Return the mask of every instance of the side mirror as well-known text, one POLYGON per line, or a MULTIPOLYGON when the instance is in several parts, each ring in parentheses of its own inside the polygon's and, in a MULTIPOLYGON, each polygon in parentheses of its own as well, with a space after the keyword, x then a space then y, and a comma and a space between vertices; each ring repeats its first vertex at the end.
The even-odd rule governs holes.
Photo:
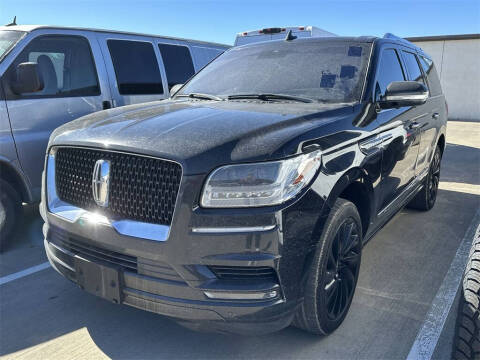
POLYGON ((425 103, 429 95, 428 89, 421 83, 414 81, 396 81, 390 83, 387 87, 385 94, 377 104, 382 108, 389 108, 420 105, 425 103))
POLYGON ((170 90, 170 95, 171 97, 175 95, 178 91, 184 84, 175 84, 170 90))
POLYGON ((30 93, 40 91, 43 89, 44 85, 43 81, 40 75, 38 68, 38 64, 34 62, 25 62, 19 64, 16 69, 16 81, 11 82, 11 87, 14 93, 19 95, 25 93, 30 93))

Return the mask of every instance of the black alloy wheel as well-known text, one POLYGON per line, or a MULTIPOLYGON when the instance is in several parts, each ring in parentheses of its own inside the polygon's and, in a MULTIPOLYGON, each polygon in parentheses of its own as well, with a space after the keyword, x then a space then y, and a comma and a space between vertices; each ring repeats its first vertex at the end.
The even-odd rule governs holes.
POLYGON ((305 286, 301 303, 296 312, 293 321, 293 325, 314 334, 323 335, 331 333, 341 325, 347 314, 352 301, 358 278, 361 260, 362 242, 362 223, 356 206, 346 199, 338 198, 332 207, 323 228, 315 250, 306 268, 305 286))
POLYGON ((423 211, 427 211, 431 209, 435 204, 438 192, 440 177, 441 162, 442 156, 442 152, 439 146, 437 146, 435 152, 431 161, 429 171, 426 177, 422 188, 409 203, 407 207, 423 211))
POLYGON ((429 203, 429 207, 432 208, 436 200, 440 178, 440 172, 441 156, 440 151, 436 151, 432 160, 428 182, 428 190, 429 194, 428 199, 429 203))
POLYGON ((319 296, 325 296, 326 300, 325 303, 327 312, 329 319, 334 321, 339 319, 344 313, 350 303, 354 293, 360 265, 360 260, 361 246, 359 232, 356 223, 352 218, 348 218, 343 223, 338 230, 335 236, 329 251, 326 270, 323 281, 324 293, 319 292, 319 296))

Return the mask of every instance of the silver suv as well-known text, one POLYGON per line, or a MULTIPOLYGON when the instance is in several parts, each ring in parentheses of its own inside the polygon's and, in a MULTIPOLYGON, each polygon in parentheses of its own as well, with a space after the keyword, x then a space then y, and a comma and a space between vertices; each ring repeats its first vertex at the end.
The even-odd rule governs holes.
POLYGON ((204 42, 146 35, 97 30, 36 26, 14 26, 0 27, 0 230, 0 247, 4 246, 9 234, 21 218, 22 202, 28 203, 40 201, 41 175, 44 164, 45 151, 50 134, 54 129, 63 124, 86 114, 114 107, 168 98, 172 87, 176 84, 184 83, 197 71, 225 50, 228 46, 204 42))

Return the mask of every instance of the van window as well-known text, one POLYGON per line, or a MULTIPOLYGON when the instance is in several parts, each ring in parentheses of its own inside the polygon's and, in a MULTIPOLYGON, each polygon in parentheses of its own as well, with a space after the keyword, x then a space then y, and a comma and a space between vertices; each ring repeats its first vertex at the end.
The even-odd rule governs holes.
POLYGON ((442 92, 440 81, 435 67, 433 61, 423 56, 419 56, 420 63, 423 69, 425 74, 426 74, 429 85, 429 89, 432 96, 440 95, 442 92))
POLYGON ((383 96, 387 87, 391 82, 398 81, 404 81, 405 77, 396 50, 392 49, 387 49, 382 52, 378 70, 377 75, 375 90, 375 97, 376 101, 380 100, 381 96, 383 96))
POLYGON ((152 43, 138 41, 116 40, 108 40, 107 43, 114 68, 119 91, 121 95, 161 94, 163 94, 163 89, 161 76, 157 60, 152 43))
POLYGON ((414 81, 420 82, 426 86, 426 84, 421 71, 415 55, 415 54, 409 52, 403 51, 402 51, 404 56, 405 64, 406 67, 409 75, 409 80, 414 81))
POLYGON ((216 48, 212 48, 201 46, 192 46, 192 50, 194 54, 197 67, 200 69, 202 68, 210 62, 219 55, 225 51, 216 48))
POLYGON ((188 47, 184 46, 160 43, 158 44, 165 68, 169 89, 176 84, 184 84, 195 72, 191 55, 188 47))
POLYGON ((80 96, 94 96, 100 94, 100 89, 98 81, 96 69, 88 40, 80 36, 50 35, 38 37, 32 40, 19 55, 8 70, 9 74, 7 76, 11 81, 15 81, 16 77, 16 68, 20 63, 27 62, 34 62, 38 63, 38 68, 44 83, 44 89, 38 92, 26 94, 22 94, 22 97, 57 97, 80 96))
POLYGON ((8 31, 2 30, 4 31, 0 31, 0 61, 2 60, 5 55, 9 52, 22 37, 25 33, 26 32, 16 31, 8 31))

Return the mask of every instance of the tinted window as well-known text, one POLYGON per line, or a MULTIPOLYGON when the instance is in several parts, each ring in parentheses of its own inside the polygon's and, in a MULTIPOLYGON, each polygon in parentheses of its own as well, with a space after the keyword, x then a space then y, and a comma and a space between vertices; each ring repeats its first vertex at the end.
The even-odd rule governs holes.
POLYGON ((195 55, 196 65, 197 63, 198 68, 202 68, 224 51, 216 48, 210 48, 202 46, 192 46, 192 50, 195 55))
POLYGON ((119 92, 120 94, 125 95, 152 94, 162 94, 163 90, 162 81, 158 64, 152 43, 146 42, 119 40, 108 40, 107 43, 111 56, 116 76, 119 92))
POLYGON ((433 61, 423 56, 419 56, 420 63, 427 77, 430 92, 432 96, 440 95, 442 92, 439 78, 435 67, 433 61))
POLYGON ((387 49, 382 52, 378 70, 377 72, 377 76, 375 92, 375 96, 376 100, 380 100, 380 96, 383 96, 387 87, 391 82, 396 81, 404 81, 405 79, 404 75, 397 53, 394 49, 387 49))
POLYGON ((184 84, 195 72, 189 49, 185 46, 166 44, 159 44, 159 48, 161 53, 166 72, 169 89, 176 84, 184 84))
POLYGON ((15 60, 9 70, 9 78, 14 82, 16 78, 16 68, 18 64, 25 62, 34 62, 38 63, 38 69, 44 83, 44 87, 42 91, 28 94, 22 94, 22 96, 36 97, 49 96, 85 96, 100 95, 100 90, 96 70, 89 43, 85 38, 74 36, 43 36, 33 39, 15 60))
POLYGON ((0 31, 0 61, 8 52, 25 33, 24 32, 16 31, 0 31))
POLYGON ((404 58, 405 64, 406 67, 409 75, 409 80, 414 81, 420 82, 426 85, 423 76, 416 58, 415 54, 409 52, 403 51, 404 58))
POLYGON ((197 74, 192 79, 182 90, 182 94, 196 92, 224 96, 230 95, 271 93, 305 97, 320 101, 334 103, 359 101, 364 82, 366 67, 369 57, 371 44, 363 43, 350 43, 342 41, 321 41, 292 42, 273 42, 257 44, 249 46, 232 48, 221 55, 197 74))

